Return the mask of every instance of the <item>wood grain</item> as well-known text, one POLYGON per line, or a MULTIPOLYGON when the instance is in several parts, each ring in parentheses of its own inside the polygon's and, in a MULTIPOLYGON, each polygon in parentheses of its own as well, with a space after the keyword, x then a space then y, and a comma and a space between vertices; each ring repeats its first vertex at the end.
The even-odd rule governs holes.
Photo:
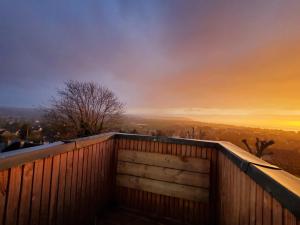
POLYGON ((170 168, 187 171, 203 173, 209 173, 210 169, 210 164, 209 160, 205 160, 203 159, 190 157, 169 155, 165 154, 152 153, 146 152, 142 152, 126 150, 118 150, 118 160, 128 162, 138 163, 155 166, 170 168))
POLYGON ((5 224, 13 225, 17 225, 19 207, 18 207, 20 191, 21 189, 21 182, 22 168, 20 167, 15 167, 10 170, 9 185, 8 197, 7 201, 6 216, 6 220, 5 224))
POLYGON ((117 180, 116 185, 131 188, 136 190, 140 190, 167 196, 180 198, 193 201, 200 202, 208 202, 209 195, 209 191, 206 189, 183 185, 160 181, 137 177, 130 176, 126 175, 117 175, 117 180))
POLYGON ((0 171, 0 224, 4 224, 5 214, 6 213, 5 210, 7 194, 8 186, 8 175, 9 171, 7 170, 2 170, 4 171, 0 171))
POLYGON ((40 214, 41 203, 42 185, 43 169, 44 165, 44 161, 42 160, 36 160, 34 164, 34 172, 33 183, 32 192, 31 207, 31 211, 30 224, 35 225, 39 224, 40 218, 40 214))
POLYGON ((207 188, 209 187, 209 174, 203 174, 192 172, 184 171, 173 169, 166 168, 133 163, 118 161, 118 168, 117 172, 120 174, 130 175, 157 180, 170 182, 185 185, 207 188))
POLYGON ((20 201, 19 216, 18 214, 19 220, 18 224, 21 225, 26 225, 29 223, 30 213, 31 189, 32 190, 33 171, 33 167, 34 167, 33 163, 27 163, 27 164, 23 166, 22 181, 21 194, 20 201))

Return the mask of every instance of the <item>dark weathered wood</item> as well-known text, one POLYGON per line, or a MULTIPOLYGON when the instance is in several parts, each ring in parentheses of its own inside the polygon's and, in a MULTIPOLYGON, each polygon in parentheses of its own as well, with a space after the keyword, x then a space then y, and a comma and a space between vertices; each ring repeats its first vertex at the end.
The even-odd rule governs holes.
POLYGON ((52 170, 51 183, 51 187, 49 209, 49 220, 48 218, 49 223, 47 224, 55 224, 57 215, 57 211, 58 195, 59 182, 60 160, 60 155, 58 155, 53 157, 52 170))
POLYGON ((64 205, 65 187, 66 175, 67 157, 67 153, 63 153, 60 157, 59 179, 58 184, 58 192, 57 203, 56 222, 59 225, 59 224, 63 224, 64 212, 64 205))
POLYGON ((127 162, 138 163, 155 166, 171 168, 181 170, 194 172, 205 173, 209 173, 210 169, 210 161, 206 160, 184 156, 181 157, 177 156, 168 155, 167 153, 163 154, 151 153, 147 152, 143 152, 124 150, 118 150, 118 160, 127 162))
POLYGON ((42 147, 18 151, 7 154, 1 154, 0 159, 0 170, 4 166, 12 166, 12 168, 0 171, 0 224, 10 225, 11 224, 50 224, 73 224, 88 223, 92 222, 97 210, 99 201, 105 204, 112 199, 113 185, 115 177, 113 168, 115 164, 113 140, 110 135, 105 134, 96 137, 80 139, 75 142, 65 144, 59 143, 48 145, 42 147), (19 163, 26 163, 21 166, 13 166, 19 163), (101 144, 103 147, 102 151, 98 148, 101 144), (102 159, 103 154, 100 152, 107 152, 102 159), (75 146, 83 148, 76 150, 75 146), (107 190, 101 194, 100 190, 107 190), (54 152, 49 152, 51 148, 54 152), (110 144, 102 144, 106 142, 110 144), (35 159, 36 161, 30 162, 35 159))
POLYGON ((79 224, 81 218, 80 216, 82 211, 82 207, 84 207, 84 206, 80 204, 84 201, 82 200, 83 196, 82 195, 83 193, 82 189, 83 185, 83 177, 84 177, 83 173, 84 155, 84 149, 79 149, 78 156, 78 168, 77 181, 76 194, 76 198, 75 203, 76 201, 75 215, 73 219, 74 223, 75 224, 79 224))
MULTIPOLYGON (((134 189, 122 187, 117 187, 117 198, 124 207, 133 208, 147 214, 154 214, 160 217, 169 217, 174 219, 183 223, 198 224, 209 224, 209 204, 181 199, 177 198, 134 189)), ((125 149, 128 151, 155 153, 173 156, 179 156, 180 159, 189 158, 202 159, 201 148, 194 146, 195 148, 180 144, 170 143, 164 143, 142 140, 143 141, 138 141, 122 139, 118 139, 117 149, 121 150, 125 149)), ((211 158, 213 159, 213 154, 211 154, 211 158)))
POLYGON ((66 169, 65 182, 64 207, 64 224, 69 224, 70 222, 71 216, 70 218, 71 212, 71 192, 73 165, 73 156, 74 152, 72 151, 73 152, 68 152, 67 155, 66 169))
POLYGON ((297 220, 295 216, 281 205, 275 198, 249 177, 246 173, 242 171, 229 159, 223 153, 219 152, 218 160, 219 170, 219 193, 218 191, 219 199, 219 219, 221 224, 229 225, 234 224, 245 225, 243 224, 268 225, 287 225, 296 224, 297 220))
POLYGON ((264 192, 263 199, 263 224, 266 225, 271 225, 272 221, 272 198, 269 193, 268 194, 265 190, 264 192))
POLYGON ((50 190, 52 170, 52 157, 51 157, 44 159, 44 168, 43 173, 44 171, 43 178, 41 203, 40 216, 40 224, 42 225, 46 225, 48 224, 49 208, 49 200, 51 191, 50 190))
POLYGON ((41 197, 42 191, 42 184, 44 161, 42 160, 36 160, 34 164, 34 172, 33 183, 32 192, 31 207, 31 211, 30 224, 34 225, 39 224, 40 220, 41 197))
POLYGON ((272 224, 275 225, 282 225, 283 223, 283 210, 281 205, 277 200, 273 198, 272 201, 272 224))
POLYGON ((86 148, 84 148, 83 155, 83 165, 82 180, 81 193, 80 210, 80 223, 84 223, 85 219, 87 215, 87 204, 88 204, 87 200, 87 196, 88 186, 87 187, 88 181, 87 177, 88 167, 88 149, 86 148))
POLYGON ((136 190, 140 190, 149 192, 163 195, 172 197, 176 197, 184 199, 203 202, 207 202, 209 195, 209 191, 206 189, 189 186, 166 182, 148 179, 136 177, 125 175, 117 175, 117 185, 120 186, 131 188, 136 190))
POLYGON ((284 217, 284 225, 297 225, 297 218, 290 212, 286 209, 284 209, 284 215, 283 213, 284 217))
POLYGON ((157 180, 170 182, 179 184, 188 185, 199 187, 208 188, 209 186, 209 174, 201 174, 193 172, 183 171, 179 170, 160 167, 146 165, 144 164, 139 164, 119 161, 118 166, 118 173, 123 174, 136 176, 144 178, 148 178, 157 180))
POLYGON ((0 223, 4 224, 5 214, 6 200, 7 196, 8 184, 8 175, 9 171, 7 170, 2 170, 4 171, 0 171, 0 223))
POLYGON ((71 179, 72 181, 70 193, 70 212, 68 224, 75 224, 77 216, 76 213, 77 204, 73 204, 76 203, 78 203, 77 198, 77 189, 79 185, 78 179, 78 166, 79 150, 75 150, 74 153, 73 157, 72 177, 71 179))
POLYGON ((20 194, 21 184, 22 168, 20 167, 15 167, 10 170, 9 181, 9 186, 6 213, 6 217, 5 224, 9 225, 13 225, 17 224, 18 218, 19 202, 19 198, 20 194))
POLYGON ((29 223, 30 215, 30 208, 31 196, 32 186, 33 174, 33 170, 34 166, 33 163, 28 163, 23 166, 22 181, 21 193, 20 200, 19 212, 18 219, 19 217, 18 225, 26 225, 29 223))

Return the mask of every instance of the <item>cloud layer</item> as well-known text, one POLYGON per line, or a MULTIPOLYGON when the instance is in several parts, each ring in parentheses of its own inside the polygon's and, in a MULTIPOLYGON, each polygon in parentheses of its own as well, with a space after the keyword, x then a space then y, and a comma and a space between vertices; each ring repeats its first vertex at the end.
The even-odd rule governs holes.
POLYGON ((228 109, 237 108, 274 108, 300 110, 300 104, 300 28, 300 2, 295 0, 233 1, 222 3, 215 1, 183 1, 177 0, 155 1, 122 0, 108 1, 60 1, 56 0, 38 1, 25 1, 3 0, 0 4, 0 105, 28 106, 46 104, 50 96, 55 94, 55 89, 68 79, 91 80, 102 83, 113 89, 130 108, 180 108, 191 107, 228 109))

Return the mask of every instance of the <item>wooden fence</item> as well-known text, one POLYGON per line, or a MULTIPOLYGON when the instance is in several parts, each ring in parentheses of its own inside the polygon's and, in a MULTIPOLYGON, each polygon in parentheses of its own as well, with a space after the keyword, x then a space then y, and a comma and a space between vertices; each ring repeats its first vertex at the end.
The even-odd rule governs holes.
POLYGON ((185 224, 266 225, 300 225, 300 180, 277 167, 260 160, 230 143, 144 136, 114 133, 110 133, 82 139, 78 139, 67 143, 58 143, 0 154, 0 225, 39 224, 93 224, 93 220, 111 203, 154 217, 165 218, 185 224))
POLYGON ((104 137, 99 137, 91 140, 87 139, 82 139, 76 143, 74 142, 66 144, 60 143, 52 145, 40 147, 32 150, 23 150, 12 153, 5 153, 0 159, 0 201, 0 225, 26 225, 30 224, 34 225, 43 224, 92 224, 94 218, 98 210, 105 206, 111 198, 114 182, 112 171, 114 166, 114 144, 113 139, 108 136, 104 137))
MULTIPOLYGON (((150 138, 138 139, 134 136, 129 135, 127 136, 119 136, 116 140, 116 146, 118 153, 122 155, 120 160, 129 161, 133 160, 124 159, 123 152, 126 151, 136 153, 150 153, 152 157, 151 162, 156 157, 160 155, 161 159, 151 163, 149 159, 144 159, 139 161, 140 165, 147 165, 152 164, 159 165, 161 169, 167 164, 164 162, 160 163, 166 156, 170 164, 171 156, 175 157, 175 162, 180 163, 179 157, 183 160, 190 160, 190 167, 192 161, 199 163, 201 173, 204 177, 202 180, 206 185, 199 194, 198 198, 201 196, 208 199, 201 199, 187 197, 185 193, 178 194, 173 196, 169 194, 171 186, 165 187, 164 192, 160 192, 145 189, 139 183, 138 187, 130 186, 125 187, 124 183, 120 183, 117 187, 117 200, 122 206, 130 209, 134 209, 145 214, 157 217, 166 217, 183 223, 194 224, 211 224, 215 219, 209 215, 215 211, 216 203, 214 193, 215 187, 214 183, 216 176, 217 169, 216 159, 217 153, 215 149, 208 146, 198 145, 199 146, 160 140, 154 140, 150 138)), ((151 177, 155 180, 162 180, 161 176, 151 177)), ((150 176, 144 173, 143 175, 135 173, 135 176, 150 176)), ((188 169, 182 169, 184 172, 188 169)), ((167 178, 164 176, 163 181, 167 178)), ((144 154, 143 155, 148 158, 148 156, 144 154)), ((173 167, 169 165, 168 168, 173 167)), ((176 183, 174 180, 172 183, 176 183)), ((189 170, 194 170, 190 168, 189 170)))
POLYGON ((299 215, 300 210, 299 206, 300 180, 276 167, 259 160, 251 155, 238 150, 238 153, 242 154, 247 160, 243 167, 243 161, 236 161, 228 157, 228 153, 219 151, 218 156, 218 182, 219 224, 230 225, 234 224, 238 225, 300 225, 300 219, 290 211, 292 210, 299 215), (287 186, 281 186, 280 183, 287 186))
MULTIPOLYGON (((135 152, 143 152, 160 154, 163 159, 168 155, 208 160, 210 163, 209 202, 188 200, 182 196, 177 197, 171 196, 144 189, 139 185, 135 186, 117 185, 117 199, 120 204, 127 208, 134 209, 145 214, 160 217, 167 217, 185 224, 256 225, 300 225, 300 180, 277 167, 269 164, 255 157, 249 153, 229 143, 225 142, 202 141, 170 138, 162 138, 134 135, 118 134, 116 142, 116 149, 123 154, 124 150, 135 152)), ((141 174, 134 173, 134 176, 143 177, 150 175, 144 172, 141 174)), ((143 164, 151 164, 151 162, 144 160, 143 164)), ((161 179, 161 176, 154 179, 161 179)))

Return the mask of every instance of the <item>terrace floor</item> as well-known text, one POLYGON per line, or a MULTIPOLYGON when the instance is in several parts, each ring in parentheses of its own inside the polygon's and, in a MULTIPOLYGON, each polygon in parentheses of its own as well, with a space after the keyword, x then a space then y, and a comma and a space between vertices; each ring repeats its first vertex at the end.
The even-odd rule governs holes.
POLYGON ((96 222, 96 225, 180 225, 179 223, 168 220, 159 219, 152 217, 151 218, 147 216, 142 215, 135 212, 124 209, 118 208, 114 208, 100 216, 98 218, 96 222))

